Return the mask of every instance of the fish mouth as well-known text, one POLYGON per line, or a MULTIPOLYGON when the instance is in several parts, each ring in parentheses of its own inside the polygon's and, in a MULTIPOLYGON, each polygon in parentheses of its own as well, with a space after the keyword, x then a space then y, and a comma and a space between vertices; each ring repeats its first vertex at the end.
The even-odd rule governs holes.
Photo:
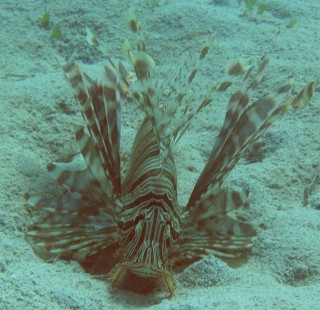
POLYGON ((137 276, 144 278, 157 278, 160 276, 161 276, 167 272, 162 268, 157 267, 159 266, 153 265, 148 265, 137 263, 129 263, 127 267, 127 270, 131 273, 137 276))

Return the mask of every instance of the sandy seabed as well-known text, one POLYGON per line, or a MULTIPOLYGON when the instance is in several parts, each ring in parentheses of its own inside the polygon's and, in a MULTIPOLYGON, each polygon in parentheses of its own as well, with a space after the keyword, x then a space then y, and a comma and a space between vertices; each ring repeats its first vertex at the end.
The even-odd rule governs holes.
MULTIPOLYGON (((110 283, 85 272, 77 262, 57 260, 47 263, 35 254, 25 238, 27 227, 36 221, 39 214, 26 205, 23 196, 27 191, 37 195, 53 195, 61 190, 46 172, 46 163, 66 158, 78 150, 73 135, 74 128, 82 123, 81 115, 61 71, 56 65, 55 59, 74 58, 90 70, 100 70, 104 56, 87 45, 84 26, 89 27, 103 44, 106 54, 121 58, 123 39, 130 36, 123 20, 129 1, 102 0, 84 1, 0 1, 0 91, 0 152, 1 156, 0 173, 0 309, 174 309, 320 309, 320 187, 318 179, 311 192, 309 209, 303 206, 304 191, 320 168, 320 90, 319 86, 320 64, 320 4, 318 0, 266 1, 268 5, 263 15, 245 13, 245 6, 231 0, 201 1, 159 1, 159 6, 152 5, 153 1, 130 1, 144 29, 149 53, 155 60, 159 71, 165 79, 169 68, 181 64, 189 51, 197 53, 210 33, 216 33, 215 45, 207 57, 195 86, 195 96, 201 97, 216 79, 221 79, 228 63, 238 58, 256 61, 263 55, 271 57, 267 74, 258 94, 271 92, 295 77, 295 93, 310 80, 316 80, 315 92, 310 104, 303 109, 290 111, 263 135, 257 148, 240 161, 227 180, 226 187, 237 189, 244 187, 250 189, 250 207, 243 213, 249 220, 260 228, 248 261, 235 269, 211 255, 195 263, 176 276, 177 294, 169 300, 162 291, 147 295, 140 295, 127 291, 111 289, 110 283), (45 11, 50 13, 50 23, 47 28, 41 26, 40 20, 45 11), (62 31, 62 39, 50 38, 56 26, 62 31)), ((185 204, 210 152, 223 120, 229 92, 206 111, 198 116, 176 150, 180 203, 185 204)), ((124 106, 123 119, 123 133, 124 145, 130 145, 142 113, 131 104, 124 106)))

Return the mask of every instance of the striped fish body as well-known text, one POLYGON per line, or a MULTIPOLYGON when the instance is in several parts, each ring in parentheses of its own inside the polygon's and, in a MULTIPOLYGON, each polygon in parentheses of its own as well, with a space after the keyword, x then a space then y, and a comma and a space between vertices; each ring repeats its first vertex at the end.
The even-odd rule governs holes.
POLYGON ((160 278, 169 291, 173 291, 173 284, 171 280, 169 256, 171 248, 180 233, 180 219, 178 213, 176 179, 176 170, 172 153, 170 149, 162 150, 150 117, 145 117, 137 133, 132 150, 132 156, 128 173, 123 183, 122 192, 122 209, 120 213, 118 225, 120 229, 123 262, 115 270, 114 282, 118 282, 116 274, 122 274, 127 270, 139 276, 160 278))

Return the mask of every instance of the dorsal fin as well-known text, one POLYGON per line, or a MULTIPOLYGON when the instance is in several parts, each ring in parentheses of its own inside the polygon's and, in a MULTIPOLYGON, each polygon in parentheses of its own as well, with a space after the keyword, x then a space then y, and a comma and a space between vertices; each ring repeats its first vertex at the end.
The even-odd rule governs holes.
MULTIPOLYGON (((212 94, 217 91, 225 91, 231 83, 225 81, 212 86, 200 104, 196 104, 192 90, 192 83, 198 72, 201 67, 203 61, 213 43, 214 35, 210 36, 207 41, 201 49, 197 58, 192 55, 188 55, 179 70, 174 69, 169 72, 168 79, 161 82, 156 82, 153 78, 153 70, 155 65, 151 56, 146 53, 146 48, 138 26, 129 27, 138 38, 138 52, 133 52, 127 42, 125 46, 126 55, 134 67, 137 77, 140 82, 140 88, 136 91, 132 93, 152 122, 156 133, 163 149, 170 148, 172 149, 190 125, 193 118, 212 101, 212 94)), ((140 25, 135 19, 134 14, 131 14, 129 25, 140 25)))

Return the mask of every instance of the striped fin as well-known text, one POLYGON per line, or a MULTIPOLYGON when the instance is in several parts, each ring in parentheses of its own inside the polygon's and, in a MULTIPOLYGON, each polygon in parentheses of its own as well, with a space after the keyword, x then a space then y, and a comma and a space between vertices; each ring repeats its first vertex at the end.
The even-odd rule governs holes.
POLYGON ((230 192, 216 186, 214 190, 212 189, 205 194, 191 213, 186 215, 182 224, 182 232, 175 244, 174 250, 172 254, 173 261, 177 262, 185 260, 192 260, 211 254, 222 257, 237 257, 243 250, 252 247, 252 239, 255 234, 254 227, 228 215, 233 211, 244 205, 248 199, 248 192, 230 192))
MULTIPOLYGON (((93 81, 88 75, 81 70, 79 66, 73 63, 66 64, 62 67, 65 74, 66 78, 74 91, 75 97, 81 107, 82 114, 87 124, 87 128, 91 139, 87 138, 83 130, 77 131, 76 138, 89 167, 91 166, 93 160, 101 161, 106 176, 102 185, 109 188, 111 184, 112 191, 116 197, 120 196, 121 187, 120 172, 120 108, 121 98, 126 96, 129 88, 129 74, 124 64, 120 61, 117 66, 110 60, 104 67, 104 74, 102 79, 97 82, 93 81), (100 159, 96 158, 95 154, 89 155, 85 153, 90 144, 95 146, 89 148, 99 155, 100 159)), ((101 171, 92 171, 98 180, 102 180, 101 171)))
POLYGON ((211 88, 208 93, 200 104, 196 104, 191 86, 194 79, 200 69, 206 55, 213 43, 213 36, 211 36, 201 50, 197 59, 189 54, 180 69, 176 72, 169 73, 169 77, 173 76, 172 82, 165 80, 161 83, 157 83, 152 79, 150 73, 146 78, 142 80, 142 88, 141 93, 135 93, 136 97, 147 114, 152 120, 161 144, 166 148, 173 148, 178 141, 189 126, 193 118, 205 107, 212 101, 211 95, 216 91, 222 91, 221 87, 216 85, 211 88))
POLYGON ((78 191, 82 189, 85 189, 93 178, 93 176, 86 169, 85 163, 84 163, 82 155, 78 155, 73 158, 71 162, 67 163, 51 163, 47 165, 47 169, 49 173, 57 182, 59 184, 63 186, 70 191, 78 191))
POLYGON ((75 134, 81 153, 73 162, 67 164, 59 163, 49 164, 48 169, 51 175, 69 191, 54 199, 40 199, 31 196, 27 196, 28 203, 49 213, 43 223, 33 225, 27 235, 31 240, 36 251, 47 257, 52 256, 73 257, 77 259, 83 259, 87 256, 103 250, 108 245, 113 244, 118 237, 117 221, 121 206, 119 200, 121 191, 119 142, 120 138, 120 107, 121 99, 125 97, 129 89, 128 74, 124 65, 120 61, 116 66, 111 60, 104 68, 103 78, 97 82, 93 81, 86 73, 82 72, 79 66, 72 63, 66 64, 63 68, 66 77, 74 91, 76 100, 80 103, 83 116, 87 124, 87 128, 79 128, 75 134))
MULTIPOLYGON (((181 234, 176 242, 170 258, 174 264, 178 264, 187 261, 198 259, 210 254, 223 258, 235 258, 240 256, 242 252, 252 247, 253 239, 255 232, 251 225, 242 222, 227 216, 223 217, 211 218, 204 224, 204 229, 195 230, 194 227, 188 226, 183 229, 183 233, 181 234)), ((199 223, 200 226, 203 223, 199 223)))
MULTIPOLYGON (((103 187, 101 182, 95 176, 92 172, 92 170, 101 170, 102 166, 97 165, 96 161, 91 167, 87 166, 82 155, 83 154, 79 154, 69 163, 52 163, 48 164, 47 168, 49 173, 57 182, 57 183, 62 185, 70 192, 78 192, 84 195, 88 198, 91 196, 95 199, 106 200, 113 200, 113 196, 109 188, 103 187)), ((88 148, 87 150, 89 154, 93 153, 95 152, 90 152, 88 148)))
POLYGON ((168 74, 170 81, 166 79, 161 82, 156 81, 152 78, 152 74, 155 64, 151 56, 146 53, 145 45, 143 41, 143 37, 140 33, 137 21, 133 14, 129 24, 131 29, 138 37, 138 52, 133 52, 127 42, 125 49, 128 58, 134 67, 137 77, 141 84, 141 89, 134 92, 134 96, 140 104, 143 109, 151 120, 159 140, 163 149, 168 148, 173 148, 190 125, 193 118, 212 101, 212 94, 215 92, 221 92, 226 90, 232 83, 225 81, 219 84, 212 86, 203 100, 200 104, 196 104, 191 86, 193 81, 200 69, 204 59, 213 44, 214 36, 210 36, 207 41, 201 49, 198 57, 194 57, 190 53, 186 58, 183 64, 179 70, 173 69, 168 74))
MULTIPOLYGON (((92 161, 89 169, 81 153, 70 163, 56 163, 48 165, 49 173, 56 179, 58 183, 63 185, 69 190, 55 199, 43 199, 31 196, 26 196, 28 204, 48 213, 44 221, 31 226, 27 235, 31 241, 36 253, 46 258, 57 256, 68 258, 72 257, 78 260, 81 260, 102 250, 107 246, 114 243, 118 236, 117 229, 117 216, 121 205, 114 198, 110 192, 110 188, 106 188, 102 187, 102 183, 96 179, 92 172, 102 168, 98 161, 92 161)), ((95 148, 91 149, 87 146, 86 151, 82 150, 83 156, 90 156, 87 154, 95 154, 95 148)))
POLYGON ((250 97, 251 93, 257 88, 262 79, 268 60, 264 57, 259 64, 257 73, 249 85, 249 81, 253 70, 249 70, 239 90, 232 95, 228 104, 225 120, 216 142, 212 150, 208 161, 194 188, 186 210, 189 210, 201 196, 204 193, 212 186, 216 184, 222 185, 223 181, 239 160, 248 146, 256 140, 272 123, 277 118, 283 115, 290 105, 288 98, 288 94, 292 84, 288 84, 282 87, 275 93, 271 95, 267 95, 259 99, 251 105, 249 105, 250 97))
MULTIPOLYGON (((214 38, 212 34, 208 39, 205 45, 201 49, 197 59, 190 55, 186 59, 182 67, 178 71, 171 83, 165 82, 164 83, 161 89, 165 90, 168 86, 173 85, 173 86, 169 95, 166 99, 167 104, 165 108, 165 118, 170 121, 169 125, 172 129, 169 138, 172 148, 179 141, 181 137, 190 125, 193 118, 212 101, 211 95, 219 88, 216 85, 211 88, 203 100, 200 105, 195 103, 195 99, 191 87, 193 81, 202 66, 203 61, 213 44, 214 38)), ((167 124, 162 124, 163 130, 166 130, 167 124)))
POLYGON ((236 191, 231 192, 217 186, 217 185, 210 188, 210 190, 203 194, 201 199, 197 204, 197 206, 192 213, 191 212, 188 218, 188 222, 193 223, 197 222, 201 222, 212 217, 220 217, 228 215, 230 212, 235 211, 247 203, 248 199, 249 191, 235 192, 236 191))
MULTIPOLYGON (((257 72, 250 83, 253 69, 249 70, 242 83, 239 90, 232 95, 228 104, 227 111, 224 123, 207 163, 195 186, 184 212, 182 227, 183 231, 178 242, 179 251, 185 250, 191 258, 196 258, 207 253, 228 257, 240 255, 242 249, 251 247, 255 231, 252 226, 230 217, 229 214, 245 203, 247 194, 241 193, 228 193, 221 187, 225 178, 239 160, 248 146, 256 140, 275 120, 283 115, 296 99, 288 100, 288 94, 291 87, 291 83, 281 87, 276 93, 262 97, 249 106, 250 95, 259 85, 263 77, 268 60, 264 57, 259 64, 257 72)), ((312 83, 309 83, 299 95, 305 101, 309 100, 312 94, 312 83)), ((176 260, 180 259, 178 254, 176 260)))
POLYGON ((310 100, 313 94, 314 85, 315 85, 314 81, 311 81, 302 89, 294 99, 291 104, 293 108, 297 109, 298 108, 302 108, 306 106, 306 105, 310 100))
POLYGON ((98 146, 94 142, 92 138, 87 134, 85 132, 85 128, 81 127, 76 131, 75 136, 84 159, 86 163, 86 166, 92 176, 94 177, 95 187, 103 188, 104 193, 109 199, 113 197, 113 188, 110 179, 106 178, 106 176, 99 152, 98 146))
MULTIPOLYGON (((201 196, 204 193, 217 183, 221 185, 226 177, 236 164, 244 153, 248 146, 258 139, 261 134, 277 119, 283 116, 289 107, 299 102, 299 106, 303 106, 312 98, 314 82, 308 83, 299 93, 294 99, 288 98, 291 87, 290 83, 283 86, 276 92, 270 95, 267 95, 259 99, 251 105, 249 105, 249 98, 248 94, 255 89, 261 80, 260 75, 261 71, 258 71, 256 77, 250 85, 247 93, 240 90, 232 96, 229 103, 224 125, 212 150, 208 161, 201 175, 196 184, 190 199, 186 210, 189 210, 201 196)), ((260 65, 260 69, 266 67, 260 65)))
POLYGON ((27 237, 31 240, 35 252, 45 258, 49 259, 55 256, 59 256, 65 258, 74 258, 81 261, 90 255, 92 255, 102 250, 109 245, 115 243, 117 236, 117 228, 114 215, 101 207, 101 201, 88 201, 79 192, 71 192, 60 195, 56 200, 48 199, 41 199, 31 196, 26 197, 28 204, 49 212, 44 222, 39 223, 32 226, 27 233, 27 237))

